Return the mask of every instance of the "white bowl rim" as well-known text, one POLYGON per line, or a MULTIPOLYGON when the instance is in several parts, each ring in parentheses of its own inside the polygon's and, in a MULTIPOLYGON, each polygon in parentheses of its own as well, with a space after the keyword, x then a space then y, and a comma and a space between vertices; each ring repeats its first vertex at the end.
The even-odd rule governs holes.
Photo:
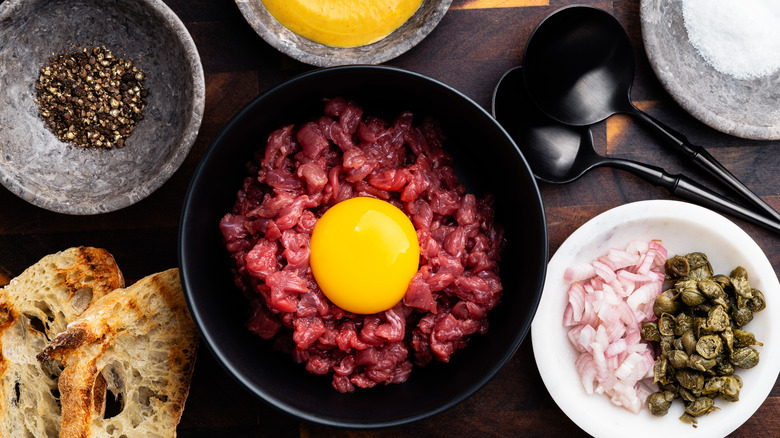
MULTIPOLYGON (((660 433, 678 437, 723 437, 738 428, 759 408, 771 391, 780 373, 780 351, 777 325, 780 321, 780 284, 771 264, 757 243, 737 225, 719 214, 697 205, 671 200, 651 200, 626 204, 607 211, 595 217, 576 230, 559 248, 549 262, 544 290, 532 325, 531 336, 536 362, 543 381, 554 401, 571 420, 589 434, 599 437, 657 437, 660 433), (722 409, 700 418, 697 429, 678 420, 683 410, 682 403, 676 400, 666 417, 654 417, 644 408, 638 415, 611 404, 606 395, 586 395, 574 366, 575 350, 569 343, 562 321, 567 289, 562 276, 564 269, 574 261, 587 262, 604 253, 608 248, 626 244, 631 232, 636 232, 636 238, 652 238, 653 226, 667 235, 676 227, 687 227, 680 236, 680 240, 699 241, 706 247, 734 243, 736 254, 728 254, 728 259, 746 260, 740 264, 748 269, 752 285, 766 293, 768 308, 757 315, 746 329, 755 332, 764 345, 758 348, 761 355, 759 364, 751 370, 737 370, 745 383, 738 403, 729 403, 717 398, 715 405, 722 409), (717 232, 725 242, 715 239, 716 244, 699 240, 703 237, 713 237, 717 232)), ((722 272, 737 266, 721 266, 722 253, 707 253, 716 272, 722 272)), ((664 242, 670 255, 700 250, 694 247, 676 251, 675 242, 664 242)))

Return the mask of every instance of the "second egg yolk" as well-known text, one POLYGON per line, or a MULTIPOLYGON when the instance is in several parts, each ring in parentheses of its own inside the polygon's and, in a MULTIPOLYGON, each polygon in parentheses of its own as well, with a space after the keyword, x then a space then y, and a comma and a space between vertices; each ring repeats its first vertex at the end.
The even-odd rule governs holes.
POLYGON ((312 233, 310 263, 313 275, 323 293, 336 305, 349 312, 360 314, 378 313, 391 308, 403 298, 411 280, 419 266, 419 246, 415 229, 408 217, 399 209, 388 202, 368 197, 356 197, 339 203, 330 208, 318 221, 312 233))

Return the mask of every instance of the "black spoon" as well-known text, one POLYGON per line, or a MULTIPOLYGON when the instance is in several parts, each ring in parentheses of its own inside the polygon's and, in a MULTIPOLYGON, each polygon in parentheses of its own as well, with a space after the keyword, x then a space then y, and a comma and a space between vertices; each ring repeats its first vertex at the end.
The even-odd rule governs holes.
POLYGON ((776 220, 780 222, 780 214, 767 204, 734 176, 702 147, 693 145, 681 134, 664 125, 639 109, 631 102, 630 93, 634 77, 634 60, 632 47, 628 36, 618 21, 608 12, 593 7, 577 5, 560 9, 545 18, 535 29, 527 43, 523 60, 525 81, 532 100, 545 114, 567 125, 585 126, 597 123, 616 113, 622 113, 634 116, 661 135, 665 140, 689 159, 726 184, 738 194, 776 220))
POLYGON ((628 171, 658 186, 666 188, 671 194, 706 207, 734 216, 776 232, 780 234, 780 223, 750 210, 725 198, 682 175, 670 174, 660 168, 625 159, 603 157, 595 151, 589 127, 576 127, 565 125, 542 114, 531 102, 523 82, 523 72, 521 67, 516 67, 505 74, 496 86, 493 97, 492 114, 513 138, 522 152, 536 178, 544 182, 560 184, 574 181, 592 168, 606 166, 628 171))

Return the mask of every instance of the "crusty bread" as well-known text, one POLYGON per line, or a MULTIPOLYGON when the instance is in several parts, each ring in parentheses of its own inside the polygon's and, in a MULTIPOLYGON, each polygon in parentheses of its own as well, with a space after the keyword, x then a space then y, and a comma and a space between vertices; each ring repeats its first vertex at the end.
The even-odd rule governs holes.
POLYGON ((119 436, 128 437, 174 437, 188 393, 198 344, 197 333, 188 311, 176 268, 143 278, 125 289, 119 289, 97 301, 85 311, 79 319, 68 326, 67 331, 58 335, 39 355, 40 361, 59 359, 65 367, 59 380, 62 408, 61 437, 119 436), (112 416, 106 415, 106 399, 113 396, 121 404, 120 411, 112 416))
POLYGON ((81 315, 89 305, 112 290, 125 286, 123 277, 113 257, 105 250, 87 247, 77 247, 44 257, 0 290, 0 437, 27 437, 46 438, 57 435, 60 428, 60 409, 57 391, 57 380, 61 370, 59 362, 40 363, 35 356, 59 333, 65 330, 67 325, 81 315))

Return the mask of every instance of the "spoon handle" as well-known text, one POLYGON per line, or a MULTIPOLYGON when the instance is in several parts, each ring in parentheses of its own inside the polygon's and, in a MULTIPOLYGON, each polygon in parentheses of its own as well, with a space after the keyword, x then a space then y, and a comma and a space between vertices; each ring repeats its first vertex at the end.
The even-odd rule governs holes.
POLYGON ((615 159, 603 163, 612 167, 628 171, 640 177, 657 186, 665 187, 671 194, 704 207, 710 208, 765 228, 774 232, 780 234, 780 222, 751 210, 726 198, 683 175, 677 174, 671 174, 657 167, 629 160, 615 159))
POLYGON ((685 136, 662 123, 648 114, 634 107, 635 114, 640 120, 654 128, 658 132, 669 142, 680 151, 691 161, 730 187, 733 191, 777 221, 780 221, 780 214, 752 191, 729 171, 701 146, 691 144, 685 136))

